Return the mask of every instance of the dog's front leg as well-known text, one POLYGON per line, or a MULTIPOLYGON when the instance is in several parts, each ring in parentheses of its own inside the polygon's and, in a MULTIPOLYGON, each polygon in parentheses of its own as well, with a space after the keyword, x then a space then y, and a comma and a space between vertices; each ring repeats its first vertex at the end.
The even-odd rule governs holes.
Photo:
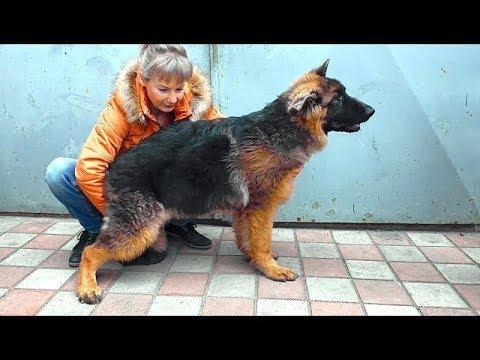
POLYGON ((295 272, 288 268, 280 266, 271 254, 271 241, 273 224, 276 208, 270 206, 262 209, 248 211, 245 217, 247 223, 249 240, 249 255, 251 263, 255 264, 260 271, 268 278, 278 281, 294 281, 298 276, 295 272))
MULTIPOLYGON (((233 220, 232 224, 235 235, 236 244, 240 251, 242 251, 250 262, 249 247, 249 238, 248 234, 249 230, 248 223, 247 212, 242 211, 238 210, 233 213, 233 220)), ((276 260, 278 259, 278 255, 270 249, 270 254, 272 258, 276 260)))
POLYGON ((245 217, 248 229, 249 253, 251 260, 268 278, 279 281, 294 280, 299 276, 295 272, 288 268, 280 266, 271 256, 271 243, 273 223, 277 209, 281 204, 286 202, 292 193, 293 189, 294 180, 301 170, 303 166, 297 166, 286 173, 273 189, 271 189, 260 208, 252 209, 247 210, 245 217))

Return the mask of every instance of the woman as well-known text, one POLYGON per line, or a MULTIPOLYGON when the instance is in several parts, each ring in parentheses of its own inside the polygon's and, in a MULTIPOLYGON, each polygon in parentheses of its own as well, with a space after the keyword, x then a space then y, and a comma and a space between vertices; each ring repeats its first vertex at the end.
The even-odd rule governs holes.
MULTIPOLYGON (((209 120, 225 116, 213 107, 210 89, 204 77, 192 66, 182 45, 142 45, 137 59, 127 64, 117 78, 111 97, 86 141, 77 160, 63 157, 54 159, 47 168, 45 179, 54 196, 66 207, 72 217, 77 218, 85 230, 79 235, 79 241, 73 249, 68 263, 72 268, 79 265, 84 247, 93 243, 99 233, 105 208, 105 199, 103 193, 105 175, 111 163, 118 155, 171 124, 180 121, 204 119, 209 120)), ((195 231, 195 224, 188 222, 169 223, 164 229, 169 233, 183 238, 188 245, 196 248, 209 249, 212 241, 195 231)), ((158 250, 150 248, 138 258, 127 264, 151 264, 165 259, 166 253, 163 249, 158 250)))

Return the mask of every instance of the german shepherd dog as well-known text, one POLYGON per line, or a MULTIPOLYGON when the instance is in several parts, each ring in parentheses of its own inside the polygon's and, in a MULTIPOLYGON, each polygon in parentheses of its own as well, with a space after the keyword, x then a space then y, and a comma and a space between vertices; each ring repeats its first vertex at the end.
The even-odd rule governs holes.
POLYGON ((311 155, 325 147, 328 133, 332 131, 355 132, 374 114, 374 109, 347 94, 344 86, 338 80, 326 78, 327 62, 299 78, 289 88, 261 110, 247 115, 210 121, 184 122, 169 127, 157 133, 118 157, 112 164, 106 177, 105 190, 107 209, 101 231, 95 243, 85 248, 82 256, 77 286, 79 301, 91 304, 101 301, 101 290, 96 281, 96 270, 108 260, 129 261, 141 255, 152 244, 166 250, 167 244, 163 225, 171 219, 188 218, 211 213, 225 212, 232 215, 237 246, 266 277, 278 281, 292 281, 298 277, 295 272, 276 263, 277 255, 271 252, 271 237, 274 218, 279 205, 287 201, 291 195, 294 181, 311 155))

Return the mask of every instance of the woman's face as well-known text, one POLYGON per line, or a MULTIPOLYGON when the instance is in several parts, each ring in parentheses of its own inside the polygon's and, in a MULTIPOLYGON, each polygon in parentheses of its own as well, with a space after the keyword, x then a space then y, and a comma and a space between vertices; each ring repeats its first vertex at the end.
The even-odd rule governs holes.
POLYGON ((180 81, 177 79, 173 79, 168 82, 167 80, 162 80, 158 78, 153 78, 146 81, 141 80, 142 85, 146 87, 147 94, 149 99, 155 108, 163 112, 172 112, 177 102, 184 97, 184 89, 185 81, 180 81))

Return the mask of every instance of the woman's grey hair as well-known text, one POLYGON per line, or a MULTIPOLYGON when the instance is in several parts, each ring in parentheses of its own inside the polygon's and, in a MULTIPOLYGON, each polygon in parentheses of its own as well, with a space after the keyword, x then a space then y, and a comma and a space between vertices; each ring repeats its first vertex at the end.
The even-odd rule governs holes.
POLYGON ((182 45, 172 44, 146 44, 141 46, 138 58, 139 62, 139 69, 142 76, 145 80, 148 80, 156 77, 166 81, 176 80, 185 81, 191 78, 193 71, 193 66, 188 58, 186 50, 182 45))

